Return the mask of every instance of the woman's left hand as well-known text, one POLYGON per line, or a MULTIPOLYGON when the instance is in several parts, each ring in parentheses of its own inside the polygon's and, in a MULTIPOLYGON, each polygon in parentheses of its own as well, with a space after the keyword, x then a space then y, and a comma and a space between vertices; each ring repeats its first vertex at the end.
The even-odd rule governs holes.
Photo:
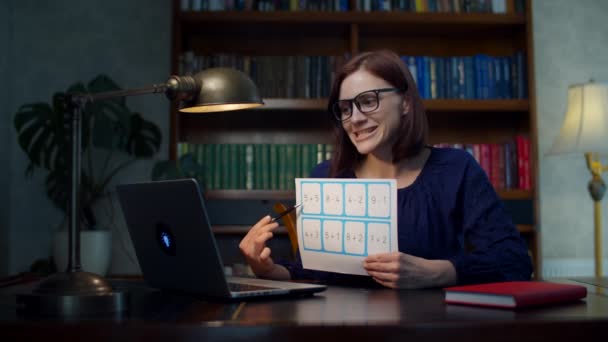
POLYGON ((447 260, 430 260, 399 252, 387 253, 371 255, 365 258, 363 265, 368 274, 372 276, 375 281, 386 287, 398 289, 411 289, 448 286, 455 284, 457 279, 455 268, 451 262, 447 260))

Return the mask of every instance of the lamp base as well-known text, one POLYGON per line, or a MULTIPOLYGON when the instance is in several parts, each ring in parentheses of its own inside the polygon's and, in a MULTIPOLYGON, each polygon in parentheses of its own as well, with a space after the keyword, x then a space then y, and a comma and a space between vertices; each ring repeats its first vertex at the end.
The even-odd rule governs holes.
POLYGON ((102 277, 96 274, 78 271, 78 272, 56 273, 43 280, 31 293, 17 294, 17 309, 20 314, 30 315, 72 317, 118 314, 127 311, 127 293, 123 291, 114 291, 107 281, 102 277))

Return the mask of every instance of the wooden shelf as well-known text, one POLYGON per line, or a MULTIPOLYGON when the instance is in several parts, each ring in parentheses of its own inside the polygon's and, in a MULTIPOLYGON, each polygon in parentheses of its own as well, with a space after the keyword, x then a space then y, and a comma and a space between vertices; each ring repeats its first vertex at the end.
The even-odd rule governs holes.
MULTIPOLYGON (((513 100, 502 99, 488 100, 440 99, 433 100, 423 100, 425 108, 428 112, 524 112, 529 111, 529 101, 521 99, 513 100)), ((301 99, 272 98, 264 100, 265 105, 257 108, 256 111, 277 110, 301 110, 326 111, 327 107, 328 99, 324 98, 316 99, 301 99)))
POLYGON ((501 199, 506 200, 532 200, 533 198, 533 194, 531 191, 523 190, 497 190, 498 194, 501 199))
MULTIPOLYGON (((283 190, 239 190, 227 189, 225 190, 211 190, 206 193, 206 198, 209 199, 245 200, 295 200, 295 191, 283 190)), ((531 200, 533 196, 531 191, 519 190, 499 190, 498 193, 503 200, 531 200)))
POLYGON ((525 26, 525 18, 523 14, 462 13, 426 13, 404 12, 384 12, 380 11, 372 12, 349 11, 345 12, 301 11, 294 12, 288 11, 271 11, 267 12, 251 11, 222 11, 218 12, 208 11, 190 11, 179 13, 179 20, 184 24, 215 23, 254 23, 265 24, 269 23, 292 24, 297 23, 301 24, 314 25, 322 23, 363 24, 376 23, 396 23, 400 25, 424 26, 447 25, 454 25, 460 27, 468 25, 483 25, 489 27, 501 26, 506 27, 525 26))
POLYGON ((533 225, 528 225, 518 224, 516 226, 519 232, 523 234, 531 234, 535 233, 535 229, 533 225))

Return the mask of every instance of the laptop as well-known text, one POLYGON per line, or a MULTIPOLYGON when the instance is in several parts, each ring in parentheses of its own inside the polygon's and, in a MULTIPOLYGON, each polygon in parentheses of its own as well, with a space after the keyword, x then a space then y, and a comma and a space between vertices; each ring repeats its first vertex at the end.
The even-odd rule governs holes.
POLYGON ((179 180, 158 181, 118 185, 117 190, 120 202, 127 225, 145 281, 151 287, 202 296, 227 299, 256 298, 264 296, 307 295, 326 290, 325 285, 278 281, 241 277, 229 277, 225 275, 222 261, 207 213, 199 185, 194 179, 181 179, 179 180))

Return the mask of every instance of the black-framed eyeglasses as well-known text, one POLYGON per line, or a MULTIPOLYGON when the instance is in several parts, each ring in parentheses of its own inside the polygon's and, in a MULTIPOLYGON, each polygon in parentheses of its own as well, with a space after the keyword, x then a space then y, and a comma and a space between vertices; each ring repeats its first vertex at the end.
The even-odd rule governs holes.
POLYGON ((339 121, 345 121, 351 118, 353 111, 353 103, 361 113, 369 113, 378 109, 380 102, 379 94, 385 92, 398 91, 402 91, 402 89, 396 88, 383 88, 379 89, 368 90, 357 95, 352 99, 347 99, 339 100, 332 105, 332 111, 335 117, 339 121))

